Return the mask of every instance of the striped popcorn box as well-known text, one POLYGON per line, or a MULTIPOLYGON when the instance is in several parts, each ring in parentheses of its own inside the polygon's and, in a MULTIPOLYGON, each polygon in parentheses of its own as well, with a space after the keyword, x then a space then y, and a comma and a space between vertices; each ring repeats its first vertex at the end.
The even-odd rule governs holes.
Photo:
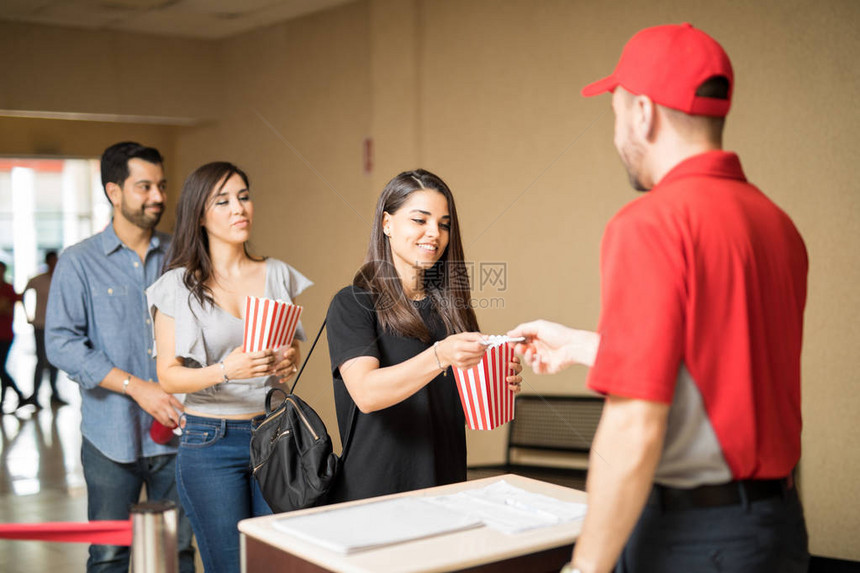
POLYGON ((512 420, 514 416, 515 394, 509 390, 506 379, 510 372, 509 363, 514 354, 512 345, 506 342, 489 347, 480 363, 469 369, 453 368, 468 427, 475 430, 491 430, 512 420))
POLYGON ((296 330, 303 307, 281 301, 251 296, 247 296, 246 301, 243 348, 243 352, 255 352, 291 344, 296 330))

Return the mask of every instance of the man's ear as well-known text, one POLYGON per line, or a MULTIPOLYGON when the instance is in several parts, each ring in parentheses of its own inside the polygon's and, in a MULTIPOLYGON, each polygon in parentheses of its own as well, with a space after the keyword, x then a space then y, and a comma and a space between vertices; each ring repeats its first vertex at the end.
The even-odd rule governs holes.
POLYGON ((112 205, 115 207, 119 206, 121 204, 122 188, 117 184, 112 182, 108 182, 105 187, 106 193, 112 205))
POLYGON ((656 106, 652 100, 646 95, 638 95, 634 97, 633 108, 633 124, 635 133, 644 141, 652 141, 655 134, 656 122, 656 106))

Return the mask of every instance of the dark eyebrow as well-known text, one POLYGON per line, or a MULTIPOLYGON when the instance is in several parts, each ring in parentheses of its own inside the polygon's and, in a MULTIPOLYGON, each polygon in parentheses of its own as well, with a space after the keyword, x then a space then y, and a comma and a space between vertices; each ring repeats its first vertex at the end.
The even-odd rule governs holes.
MULTIPOLYGON (((152 180, 144 179, 143 180, 139 180, 134 183, 135 185, 146 184, 152 184, 153 182, 152 180)), ((166 184, 166 179, 162 179, 157 183, 162 184, 166 184)))
MULTIPOLYGON (((418 209, 414 209, 409 212, 411 213, 419 213, 427 216, 431 216, 431 213, 427 211, 418 209)), ((450 219, 450 215, 445 215, 440 218, 446 219, 444 218, 450 219)))
MULTIPOLYGON (((221 190, 213 196, 214 197, 227 196, 228 192, 222 190, 221 190)), ((238 195, 244 192, 250 192, 249 188, 244 188, 239 190, 235 193, 238 195)))

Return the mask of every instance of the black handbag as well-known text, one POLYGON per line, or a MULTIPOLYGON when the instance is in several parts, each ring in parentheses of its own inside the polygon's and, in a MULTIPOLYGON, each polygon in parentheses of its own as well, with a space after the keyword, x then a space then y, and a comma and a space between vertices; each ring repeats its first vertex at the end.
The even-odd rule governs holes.
POLYGON ((348 427, 341 458, 333 452, 331 439, 321 418, 310 406, 293 392, 325 327, 324 321, 288 394, 279 388, 273 388, 268 391, 265 403, 265 414, 253 419, 250 451, 252 472, 260 487, 265 500, 276 514, 314 506, 323 502, 334 484, 343 459, 347 451, 355 415, 355 405, 351 411, 348 427), (272 407, 273 398, 277 394, 284 396, 277 407, 272 407))

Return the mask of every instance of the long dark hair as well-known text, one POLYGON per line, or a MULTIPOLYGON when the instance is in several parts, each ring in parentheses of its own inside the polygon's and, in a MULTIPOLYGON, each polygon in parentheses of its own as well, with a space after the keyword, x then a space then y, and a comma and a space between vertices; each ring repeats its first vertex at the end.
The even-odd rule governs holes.
MULTIPOLYGON (((174 234, 164 271, 185 267, 183 281, 186 287, 201 305, 214 303, 211 290, 207 284, 214 272, 209 252, 209 243, 208 234, 202 223, 212 191, 221 189, 233 175, 238 174, 249 189, 250 184, 246 173, 230 162, 211 162, 200 167, 190 174, 184 182, 177 206, 174 234)), ((262 260, 250 255, 246 243, 244 247, 245 255, 254 260, 262 260)))
POLYGON ((414 306, 405 294, 400 278, 395 268, 390 245, 383 229, 383 219, 386 212, 392 215, 397 212, 414 192, 429 189, 437 191, 446 197, 450 218, 450 225, 448 245, 439 260, 423 273, 424 289, 432 304, 442 319, 448 334, 478 330, 477 318, 470 302, 470 285, 465 263, 458 218, 453 195, 444 181, 436 175, 423 169, 402 172, 387 183, 378 200, 366 258, 353 281, 354 285, 373 294, 378 319, 385 330, 427 342, 431 341, 430 333, 414 306))

